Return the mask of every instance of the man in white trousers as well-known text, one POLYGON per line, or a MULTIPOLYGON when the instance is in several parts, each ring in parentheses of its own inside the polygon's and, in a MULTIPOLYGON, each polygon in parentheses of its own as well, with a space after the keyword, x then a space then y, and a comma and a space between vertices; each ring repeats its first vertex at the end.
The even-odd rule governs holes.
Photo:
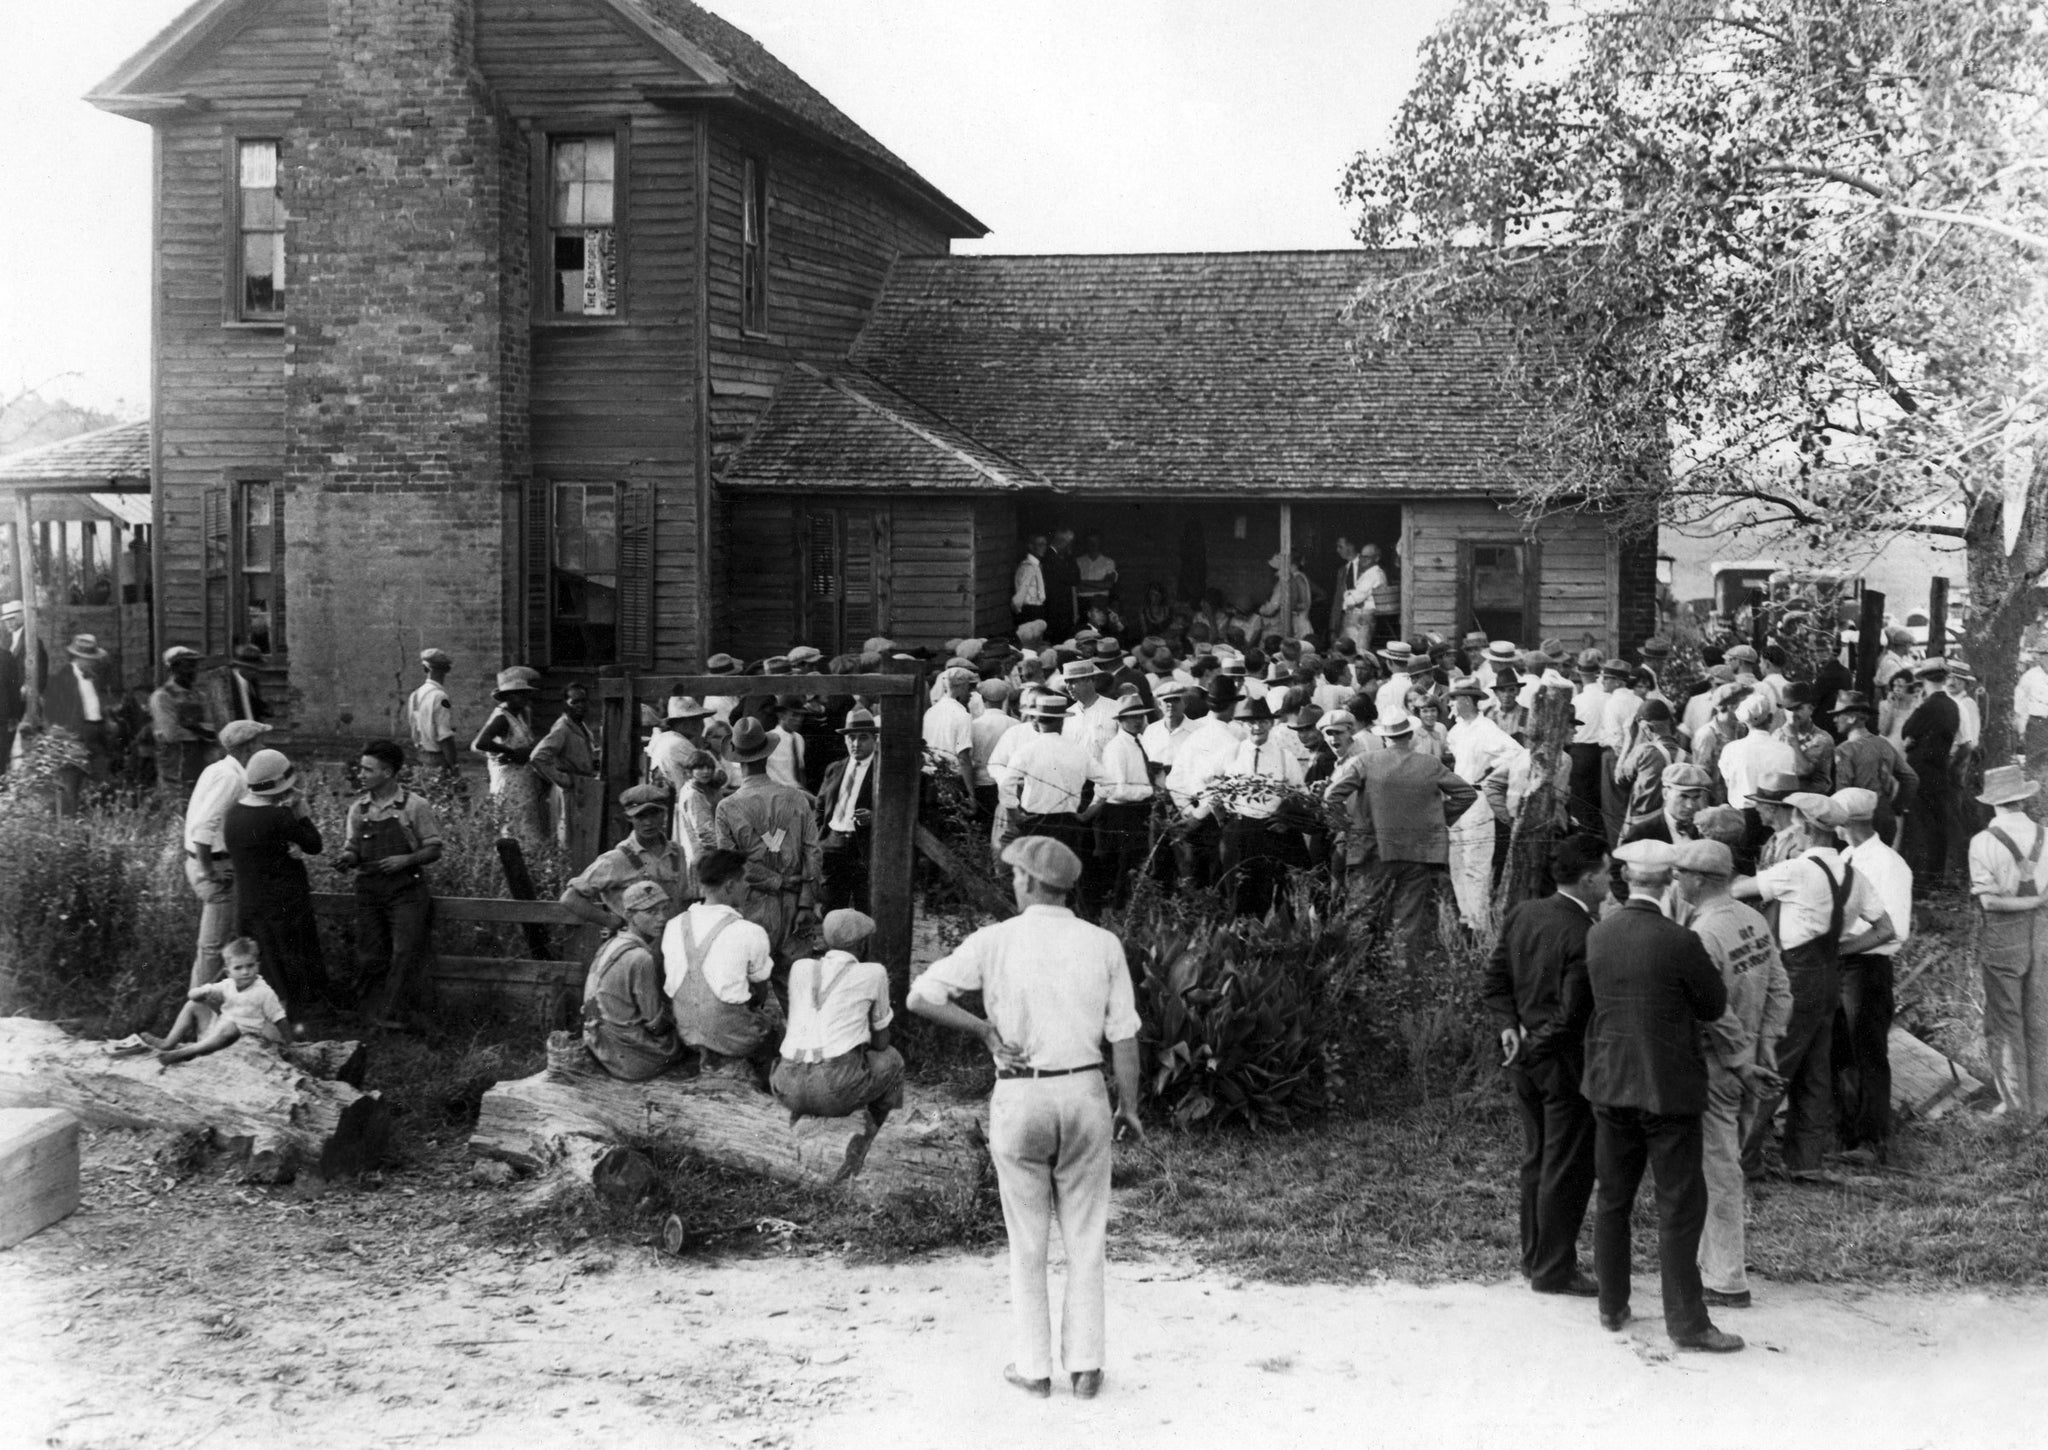
POLYGON ((1077 919, 1066 904, 1083 871, 1079 855, 1050 836, 1024 836, 1004 848, 1020 915, 977 931, 916 979, 908 994, 909 1009, 940 1024, 982 1038, 996 1061, 997 1079, 991 1104, 990 1142, 1009 1242, 1015 1359, 1004 1371, 1006 1380, 1038 1398, 1050 1396, 1053 1367, 1046 1269, 1050 1223, 1056 1204, 1067 1261, 1059 1356, 1078 1398, 1093 1398, 1101 1388, 1105 1333, 1105 1250, 1113 1135, 1122 1128, 1143 1139, 1138 1113, 1137 1013, 1122 944, 1115 935, 1077 919), (1110 1043, 1118 1089, 1113 1114, 1103 1076, 1102 1043, 1110 1043), (981 991, 987 1020, 954 1005, 955 996, 981 991))

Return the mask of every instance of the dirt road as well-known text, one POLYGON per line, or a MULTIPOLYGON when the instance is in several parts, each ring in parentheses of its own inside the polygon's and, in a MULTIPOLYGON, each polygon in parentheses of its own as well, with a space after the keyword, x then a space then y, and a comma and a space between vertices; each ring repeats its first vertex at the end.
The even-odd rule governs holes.
POLYGON ((1338 1289, 1245 1283, 1162 1254, 1112 1264, 1109 1380, 1100 1400, 1034 1402, 1003 1385, 1005 1272, 1000 1256, 956 1255, 882 1268, 793 1253, 673 1260, 643 1248, 476 1248, 466 1199, 393 1184, 380 1193, 304 1200, 221 1185, 152 1183, 147 1167, 101 1172, 93 1208, 0 1257, 0 1445, 193 1450, 442 1446, 682 1446, 959 1447, 987 1450, 1086 1441, 1119 1445, 1565 1446, 2038 1447, 2048 1418, 2048 1299, 1848 1293, 1762 1284, 1758 1309, 1721 1315, 1753 1348, 1730 1358, 1671 1355, 1656 1317, 1655 1276, 1637 1276, 1635 1325, 1619 1336, 1600 1332, 1588 1302, 1538 1298, 1517 1284, 1338 1289))

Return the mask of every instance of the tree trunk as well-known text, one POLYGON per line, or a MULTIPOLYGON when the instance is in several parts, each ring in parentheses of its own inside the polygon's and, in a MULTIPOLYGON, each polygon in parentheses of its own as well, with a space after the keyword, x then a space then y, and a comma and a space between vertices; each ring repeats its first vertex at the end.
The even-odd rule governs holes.
MULTIPOLYGON (((1983 688, 1983 749, 1986 766, 2007 763, 2021 746, 2014 736, 2012 703, 2023 664, 2021 653, 2026 637, 2048 610, 2048 591, 2041 582, 2048 567, 2048 447, 2037 450, 2017 545, 2009 557, 2004 549, 2001 491, 1995 479, 1987 482, 1969 516, 1966 537, 1969 583, 1965 654, 1983 688)), ((2029 762, 2037 774, 2043 762, 2029 762)))
POLYGON ((1529 742, 1533 788, 1524 800, 1513 824, 1507 873, 1503 881, 1502 909, 1536 895, 1546 878, 1560 802, 1556 779, 1559 764, 1573 733, 1575 721, 1570 687, 1553 685, 1540 688, 1532 711, 1529 742))
POLYGON ((874 1133, 865 1114, 829 1119, 802 1118, 793 1126, 786 1108, 749 1081, 727 1076, 663 1076, 636 1084, 609 1077, 568 1033, 556 1032, 549 1041, 550 1067, 529 1078, 499 1083, 484 1095, 471 1151, 528 1170, 559 1167, 585 1180, 605 1148, 620 1143, 687 1149, 724 1164, 790 1182, 825 1184, 843 1182, 872 1197, 974 1186, 987 1164, 985 1115, 981 1107, 913 1096, 874 1133))
POLYGON ((379 1098, 319 1073, 360 1071, 361 1048, 351 1043, 305 1045, 288 1049, 296 1063, 264 1044, 246 1042, 169 1068, 151 1056, 111 1057, 104 1042, 75 1039, 53 1024, 25 1018, 0 1019, 0 1107, 56 1107, 97 1126, 204 1131, 221 1148, 248 1155, 247 1175, 252 1181, 283 1182, 305 1169, 329 1179, 365 1171, 379 1162, 388 1130, 388 1112, 379 1098))

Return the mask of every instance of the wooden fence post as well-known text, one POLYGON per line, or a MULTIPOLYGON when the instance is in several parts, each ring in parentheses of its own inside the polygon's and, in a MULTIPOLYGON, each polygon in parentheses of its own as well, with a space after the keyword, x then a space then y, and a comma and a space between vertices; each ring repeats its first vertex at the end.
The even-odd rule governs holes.
POLYGON ((1885 643, 1882 637, 1886 598, 1882 592, 1866 589, 1862 596, 1854 677, 1855 687, 1875 704, 1874 678, 1877 661, 1885 643))
POLYGON ((1930 582, 1928 613, 1928 641, 1926 651, 1928 657, 1946 656, 1948 649, 1948 621, 1949 579, 1944 576, 1935 576, 1930 582))
POLYGON ((1504 908, 1537 895, 1548 876, 1548 863, 1561 798, 1556 782, 1559 763, 1573 734, 1575 721, 1570 687, 1552 684, 1539 690, 1532 713, 1529 743, 1533 784, 1514 820, 1502 903, 1504 908))
POLYGON ((893 992, 899 999, 908 986, 913 917, 914 842, 921 791, 923 690, 923 665, 914 661, 891 661, 884 669, 911 677, 918 688, 912 695, 878 700, 880 714, 875 797, 875 819, 870 862, 870 904, 877 929, 873 940, 875 957, 890 970, 893 992))

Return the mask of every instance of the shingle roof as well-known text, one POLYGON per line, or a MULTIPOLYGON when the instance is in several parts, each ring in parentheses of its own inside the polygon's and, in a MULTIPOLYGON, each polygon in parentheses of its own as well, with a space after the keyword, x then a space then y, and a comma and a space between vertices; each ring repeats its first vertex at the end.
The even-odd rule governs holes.
POLYGON ((898 260, 849 362, 947 421, 956 430, 1063 491, 1141 495, 1433 494, 1488 492, 1501 488, 1497 459, 1515 450, 1520 421, 1499 397, 1491 364, 1498 350, 1477 325, 1419 343, 1391 360, 1356 366, 1339 316, 1361 282, 1410 265, 1405 254, 1345 251, 1085 256, 980 256, 898 260))
POLYGON ((778 390, 773 404, 720 477, 725 488, 746 492, 888 489, 892 491, 943 492, 1013 491, 1045 485, 1045 481, 953 429, 948 423, 889 388, 848 368, 827 373, 800 363, 778 390))
POLYGON ((0 459, 0 487, 28 484, 96 484, 102 486, 118 482, 148 484, 151 474, 150 423, 146 419, 76 436, 0 459))

